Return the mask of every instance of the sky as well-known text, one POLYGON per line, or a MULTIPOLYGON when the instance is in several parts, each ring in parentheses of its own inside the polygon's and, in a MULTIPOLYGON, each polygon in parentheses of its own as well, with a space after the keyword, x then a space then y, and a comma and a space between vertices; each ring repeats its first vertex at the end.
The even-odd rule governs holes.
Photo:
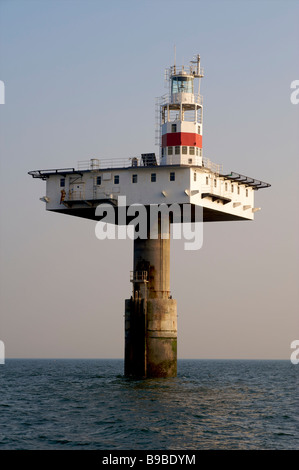
POLYGON ((125 158, 159 150, 155 145, 155 98, 164 94, 164 69, 173 64, 175 47, 177 64, 188 64, 195 54, 200 53, 204 74, 201 84, 203 99, 203 155, 222 165, 225 171, 233 171, 271 183, 271 188, 255 192, 255 206, 262 208, 253 221, 210 223, 204 224, 203 245, 199 251, 184 251, 182 240, 171 241, 171 291, 178 304, 178 358, 211 359, 290 359, 290 343, 299 337, 298 302, 298 202, 299 106, 291 103, 291 82, 299 79, 299 2, 291 0, 176 1, 24 0, 0 0, 0 79, 5 83, 5 104, 0 104, 0 277, 0 340, 4 342, 6 358, 124 358, 124 301, 131 296, 130 274, 133 258, 133 242, 129 240, 98 240, 95 235, 95 222, 45 211, 45 204, 38 199, 45 194, 45 182, 31 179, 27 171, 39 169, 76 167, 78 161, 94 158, 125 158))

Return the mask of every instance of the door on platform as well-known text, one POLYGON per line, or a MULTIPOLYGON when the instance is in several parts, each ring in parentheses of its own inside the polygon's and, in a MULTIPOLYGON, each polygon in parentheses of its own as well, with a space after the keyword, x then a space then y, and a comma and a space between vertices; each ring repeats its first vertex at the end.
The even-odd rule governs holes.
POLYGON ((75 182, 70 184, 70 199, 75 200, 81 200, 85 199, 85 183, 83 182, 75 182))

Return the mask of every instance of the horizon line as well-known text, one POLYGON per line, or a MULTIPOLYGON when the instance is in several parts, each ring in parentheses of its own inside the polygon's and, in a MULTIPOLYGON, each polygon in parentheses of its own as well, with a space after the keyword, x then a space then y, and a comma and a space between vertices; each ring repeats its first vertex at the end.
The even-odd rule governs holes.
MULTIPOLYGON (((102 357, 6 357, 5 360, 119 360, 124 361, 124 358, 102 357)), ((204 360, 215 361, 287 361, 290 359, 282 358, 177 358, 178 361, 191 360, 206 361, 204 360)))

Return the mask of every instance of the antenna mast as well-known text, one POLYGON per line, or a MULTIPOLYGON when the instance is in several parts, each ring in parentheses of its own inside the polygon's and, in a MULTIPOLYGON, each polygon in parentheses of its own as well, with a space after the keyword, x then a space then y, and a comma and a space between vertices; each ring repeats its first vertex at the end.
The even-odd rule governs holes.
POLYGON ((174 45, 174 73, 176 73, 176 45, 174 45))

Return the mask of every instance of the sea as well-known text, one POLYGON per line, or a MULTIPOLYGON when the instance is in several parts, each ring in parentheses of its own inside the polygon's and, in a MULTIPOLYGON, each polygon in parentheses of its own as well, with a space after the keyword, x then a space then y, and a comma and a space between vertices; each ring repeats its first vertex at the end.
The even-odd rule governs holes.
POLYGON ((138 380, 124 377, 123 360, 111 359, 6 359, 5 364, 0 366, 0 449, 15 450, 166 450, 299 450, 299 424, 298 389, 299 367, 286 360, 178 360, 177 378, 138 380))

